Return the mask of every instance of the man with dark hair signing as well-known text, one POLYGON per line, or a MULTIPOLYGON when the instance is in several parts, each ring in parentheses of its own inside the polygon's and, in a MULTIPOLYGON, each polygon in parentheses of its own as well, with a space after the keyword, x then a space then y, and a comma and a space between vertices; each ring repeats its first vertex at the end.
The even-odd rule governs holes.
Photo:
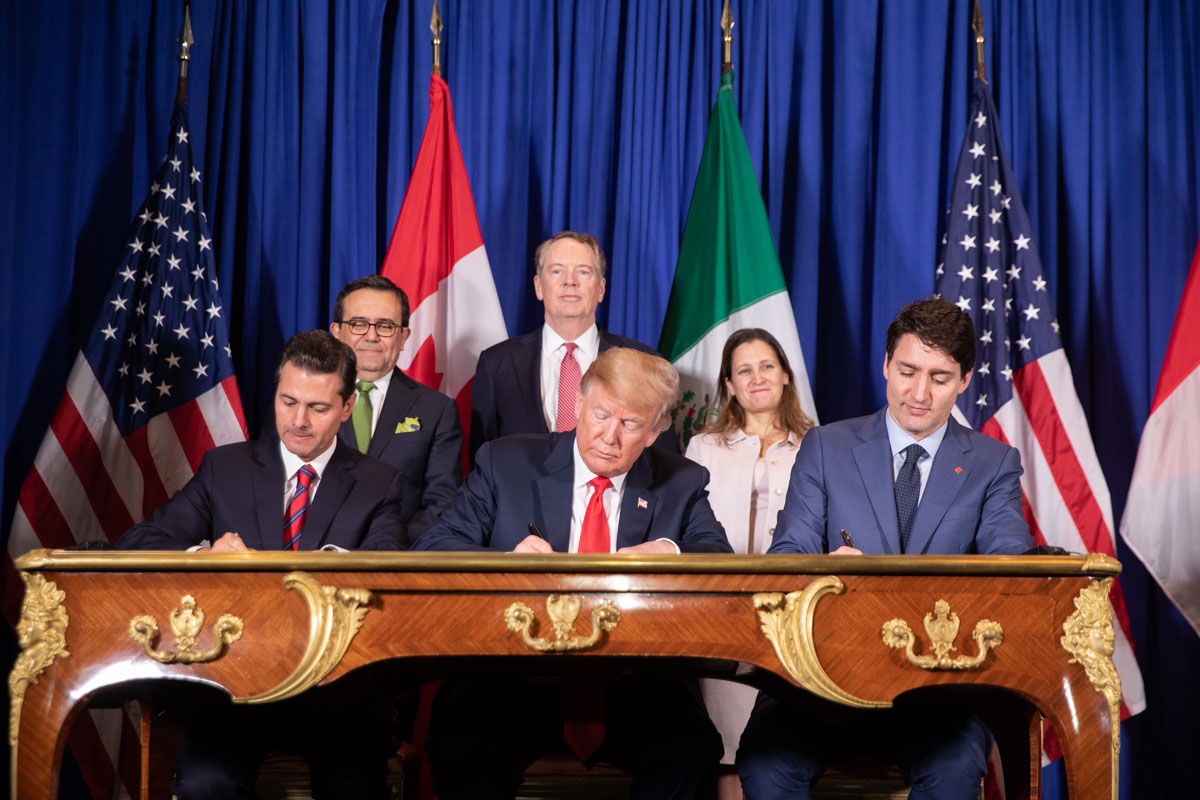
POLYGON ((431 526, 441 511, 451 501, 461 482, 462 430, 455 400, 410 378, 395 365, 411 333, 409 300, 405 292, 384 276, 372 275, 350 281, 336 296, 330 332, 354 350, 357 359, 356 402, 351 416, 340 425, 339 436, 347 444, 396 468, 405 477, 405 495, 401 512, 410 541, 415 541, 431 526))
MULTIPOLYGON (((254 550, 403 550, 404 524, 400 517, 404 481, 396 470, 337 441, 337 430, 354 408, 355 355, 351 349, 323 330, 300 331, 285 344, 276 373, 275 416, 278 439, 223 445, 207 452, 195 476, 150 518, 126 531, 117 543, 121 549, 210 549, 214 552, 242 552, 254 550)), ((359 693, 352 678, 281 702, 254 706, 232 705, 226 697, 205 696, 179 714, 184 721, 173 792, 182 800, 210 800, 254 797, 255 778, 260 761, 275 747, 298 752, 310 766, 313 796, 319 799, 387 798, 387 759, 390 754, 390 709, 359 693)))
MULTIPOLYGON (((970 319, 955 305, 937 297, 905 305, 888 328, 883 372, 886 379, 887 406, 874 414, 812 428, 800 448, 769 553, 899 554, 1020 554, 1033 543, 1021 511, 1020 458, 1016 449, 961 425, 950 416, 957 399, 970 383, 975 357, 975 333, 970 319)), ((911 782, 913 800, 976 799, 990 748, 990 734, 975 717, 953 708, 932 715, 926 708, 863 712, 839 709, 818 719, 803 715, 762 693, 741 740, 737 761, 748 800, 810 798, 810 784, 832 759, 863 752, 899 766, 911 782)))
MULTIPOLYGON (((577 427, 571 432, 503 437, 486 444, 478 451, 476 467, 439 523, 414 546, 419 550, 488 550, 522 552, 727 553, 732 551, 707 499, 708 470, 680 456, 649 445, 669 423, 669 412, 678 392, 678 373, 664 358, 630 349, 616 348, 601 352, 582 379, 576 405, 577 427)), ((565 742, 584 760, 603 759, 634 773, 633 798, 695 798, 706 777, 711 776, 722 751, 721 741, 706 712, 695 681, 642 675, 596 682, 596 690, 586 697, 557 677, 447 680, 435 700, 429 747, 436 791, 441 800, 514 797, 525 765, 565 742)))

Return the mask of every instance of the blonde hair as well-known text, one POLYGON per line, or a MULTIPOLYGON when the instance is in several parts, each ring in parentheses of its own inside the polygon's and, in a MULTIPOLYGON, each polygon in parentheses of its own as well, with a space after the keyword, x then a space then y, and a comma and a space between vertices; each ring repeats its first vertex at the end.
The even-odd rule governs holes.
POLYGON ((653 415, 655 430, 662 431, 670 425, 670 411, 679 396, 679 374, 670 362, 660 356, 628 348, 612 348, 600 353, 584 375, 580 384, 581 396, 586 394, 591 386, 598 383, 620 403, 631 408, 645 409, 653 415))

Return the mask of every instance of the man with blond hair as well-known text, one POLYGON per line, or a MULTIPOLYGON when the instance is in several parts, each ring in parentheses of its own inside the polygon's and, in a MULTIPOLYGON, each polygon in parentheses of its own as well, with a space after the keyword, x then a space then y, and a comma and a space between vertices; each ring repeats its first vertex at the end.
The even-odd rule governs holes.
MULTIPOLYGON (((666 359, 627 348, 614 348, 600 354, 581 381, 576 407, 578 426, 572 432, 505 437, 484 445, 477 454, 476 467, 443 517, 414 547, 425 550, 489 550, 528 553, 731 553, 731 547, 707 500, 708 470, 680 456, 650 445, 669 423, 669 412, 678 395, 679 375, 666 359)), ((695 681, 642 675, 597 682, 599 701, 591 710, 596 722, 587 721, 589 710, 559 678, 446 681, 435 702, 429 749, 436 791, 442 799, 514 797, 524 766, 565 742, 587 763, 602 759, 634 773, 632 798, 696 797, 722 754, 720 738, 707 715, 695 681)))

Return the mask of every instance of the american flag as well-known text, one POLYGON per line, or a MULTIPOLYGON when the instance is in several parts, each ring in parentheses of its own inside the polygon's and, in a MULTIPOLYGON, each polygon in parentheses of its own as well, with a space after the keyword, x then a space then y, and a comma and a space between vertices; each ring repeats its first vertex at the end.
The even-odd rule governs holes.
MULTIPOLYGON (((1032 236, 1033 231, 1000 136, 995 109, 987 83, 976 78, 966 134, 956 169, 942 252, 935 278, 936 293, 956 304, 972 318, 978 338, 974 378, 959 399, 955 416, 986 434, 1018 448, 1025 471, 1021 483, 1026 517, 1037 543, 1059 546, 1073 552, 1095 552, 1115 555, 1110 497, 1061 341, 1055 308, 1032 236)), ((1115 583, 1111 598, 1119 622, 1114 659, 1123 686, 1123 716, 1137 713, 1146 707, 1142 679, 1131 645, 1129 620, 1119 583, 1115 583)))
MULTIPOLYGON (((11 559, 38 547, 65 547, 84 542, 115 542, 121 533, 163 503, 191 477, 205 452, 215 446, 248 438, 229 347, 228 313, 221 300, 210 233, 201 203, 202 172, 193 162, 185 107, 177 103, 172 118, 168 152, 144 202, 130 226, 117 271, 90 336, 75 359, 65 389, 20 494, 4 561, 4 612, 11 625, 18 618, 23 586, 11 559)), ((137 733, 125 713, 94 712, 77 722, 69 743, 93 797, 137 796, 137 733)))

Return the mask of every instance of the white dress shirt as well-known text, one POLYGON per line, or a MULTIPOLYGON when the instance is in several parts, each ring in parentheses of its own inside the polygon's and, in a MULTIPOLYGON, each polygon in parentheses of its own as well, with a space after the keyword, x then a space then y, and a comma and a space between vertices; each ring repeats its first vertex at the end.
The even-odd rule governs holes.
MULTIPOLYGON (((280 442, 279 446, 282 458, 285 478, 283 505, 281 511, 281 517, 285 514, 295 492, 297 485, 296 474, 303 465, 307 464, 317 473, 308 490, 310 506, 319 488, 321 477, 332 456, 337 443, 336 437, 332 444, 324 451, 307 463, 291 452, 280 442)), ((282 519, 281 521, 281 536, 282 534, 282 519)))
MULTIPOLYGON (((556 430, 559 381, 562 362, 566 352, 566 341, 548 325, 543 325, 541 348, 541 385, 543 410, 549 431, 556 430)), ((598 355, 599 341, 598 326, 594 324, 574 341, 577 346, 574 356, 579 365, 581 378, 598 355)))

